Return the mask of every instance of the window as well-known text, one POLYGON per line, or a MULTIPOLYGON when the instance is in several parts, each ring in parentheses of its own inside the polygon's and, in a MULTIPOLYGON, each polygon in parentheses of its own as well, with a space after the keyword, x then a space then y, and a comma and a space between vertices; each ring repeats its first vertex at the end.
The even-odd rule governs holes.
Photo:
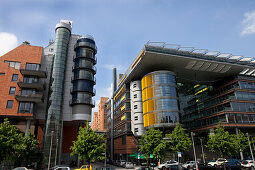
POLYGON ((134 109, 137 109, 137 105, 134 105, 134 109))
POLYGON ((134 98, 137 98, 137 94, 134 94, 134 98))
POLYGON ((133 88, 136 88, 137 85, 135 84, 133 84, 133 88))
POLYGON ((6 109, 12 109, 13 104, 13 100, 8 100, 7 102, 6 109))
POLYGON ((30 102, 20 102, 19 105, 18 113, 33 113, 33 110, 34 104, 30 102))
POLYGON ((20 62, 10 61, 6 61, 6 60, 3 62, 8 63, 9 63, 9 67, 12 67, 16 69, 20 69, 20 62))
POLYGON ((134 120, 138 120, 138 116, 136 116, 135 115, 134 120))
POLYGON ((135 128, 135 132, 138 132, 138 128, 135 128))
POLYGON ((18 80, 18 74, 13 74, 12 79, 13 83, 14 82, 18 80))
POLYGON ((26 63, 26 70, 37 70, 37 72, 40 68, 40 64, 32 63, 26 63))
POLYGON ((6 74, 1 72, 0 75, 4 75, 6 74))
POLYGON ((9 94, 10 95, 14 95, 15 93, 16 87, 10 87, 9 94))

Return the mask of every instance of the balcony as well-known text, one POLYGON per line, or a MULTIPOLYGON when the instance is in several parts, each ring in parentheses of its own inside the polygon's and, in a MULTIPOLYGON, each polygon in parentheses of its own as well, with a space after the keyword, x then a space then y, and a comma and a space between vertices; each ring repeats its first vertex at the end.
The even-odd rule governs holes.
POLYGON ((86 58, 91 60, 92 58, 94 66, 96 63, 97 65, 97 57, 96 56, 92 57, 80 56, 78 56, 74 55, 73 57, 73 61, 74 61, 79 58, 86 58))
POLYGON ((47 78, 47 71, 45 70, 41 70, 41 66, 38 64, 37 66, 33 67, 29 67, 26 65, 21 65, 20 67, 20 71, 22 75, 37 76, 41 78, 47 78))
POLYGON ((90 89, 75 89, 75 90, 72 88, 70 88, 70 92, 71 94, 75 92, 86 92, 91 93, 94 97, 96 95, 96 91, 94 87, 92 92, 90 89))
POLYGON ((80 65, 78 66, 72 66, 72 70, 74 71, 76 69, 87 69, 93 71, 94 75, 95 73, 96 75, 97 69, 94 65, 92 68, 88 66, 84 66, 80 65))
POLYGON ((21 94, 19 93, 15 95, 15 99, 20 102, 29 102, 42 103, 43 101, 43 93, 38 93, 38 92, 34 94, 21 94))
POLYGON ((94 76, 93 79, 84 77, 71 77, 71 82, 73 82, 75 80, 86 80, 93 81, 94 86, 96 83, 96 79, 94 76))
POLYGON ((81 104, 92 105, 90 106, 95 107, 95 101, 93 100, 84 100, 77 99, 73 100, 70 100, 69 103, 71 106, 77 104, 81 104))
POLYGON ((37 89, 39 91, 41 91, 45 89, 45 82, 42 80, 35 80, 24 82, 21 80, 19 80, 18 83, 17 83, 20 88, 24 88, 37 89))

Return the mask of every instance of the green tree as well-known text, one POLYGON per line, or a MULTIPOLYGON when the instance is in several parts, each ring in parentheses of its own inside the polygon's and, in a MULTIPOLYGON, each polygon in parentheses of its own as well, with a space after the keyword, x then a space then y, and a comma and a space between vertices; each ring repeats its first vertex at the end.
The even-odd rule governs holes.
POLYGON ((149 128, 143 135, 142 134, 140 141, 139 139, 140 147, 139 151, 147 158, 147 163, 151 155, 153 156, 153 160, 155 158, 164 158, 165 154, 166 154, 167 142, 168 141, 163 140, 162 132, 160 130, 156 130, 150 127, 149 128))
POLYGON ((86 122, 86 124, 84 128, 82 127, 79 128, 78 137, 77 136, 77 141, 73 141, 73 146, 71 146, 72 153, 70 154, 73 155, 78 155, 79 159, 84 160, 90 163, 92 161, 100 160, 104 160, 106 158, 101 154, 105 152, 105 146, 106 148, 104 136, 96 134, 96 132, 91 129, 88 122, 86 122))
POLYGON ((236 155, 240 150, 240 145, 239 147, 240 141, 237 135, 232 134, 234 135, 229 134, 229 132, 224 130, 224 126, 223 128, 219 122, 219 124, 215 130, 215 132, 214 133, 209 135, 209 138, 206 146, 210 151, 215 153, 222 157, 223 158, 228 155, 229 156, 236 155))
POLYGON ((23 45, 29 45, 31 44, 27 41, 25 41, 24 40, 23 45))
POLYGON ((244 152, 245 149, 248 148, 249 144, 248 143, 248 138, 239 130, 238 134, 234 136, 236 137, 235 142, 237 142, 237 144, 235 145, 237 145, 240 152, 244 152))
POLYGON ((0 162, 3 161, 10 161, 15 162, 18 164, 24 161, 26 162, 29 160, 29 156, 35 153, 36 148, 38 145, 38 141, 30 132, 26 137, 23 132, 22 134, 13 124, 12 126, 8 120, 9 119, 5 119, 3 123, 1 123, 0 128, 0 162))
POLYGON ((183 128, 178 124, 177 123, 174 129, 170 134, 165 134, 167 135, 165 136, 169 138, 169 149, 175 153, 173 154, 177 154, 177 152, 181 152, 188 151, 192 145, 191 139, 187 136, 189 135, 185 133, 183 128))

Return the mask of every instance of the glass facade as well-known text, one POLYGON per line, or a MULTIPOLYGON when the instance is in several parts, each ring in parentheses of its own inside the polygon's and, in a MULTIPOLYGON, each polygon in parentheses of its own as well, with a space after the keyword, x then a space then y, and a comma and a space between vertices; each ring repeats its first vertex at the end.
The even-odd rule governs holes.
POLYGON ((143 77, 141 82, 142 84, 142 91, 143 109, 144 127, 151 126, 151 125, 160 126, 167 123, 170 124, 174 125, 175 123, 179 123, 179 114, 178 99, 176 93, 176 88, 175 77, 174 73, 173 73, 169 71, 157 71, 148 74, 143 77))
POLYGON ((96 74, 94 65, 95 63, 96 48, 92 48, 92 45, 96 46, 94 40, 86 37, 83 37, 78 39, 76 44, 75 46, 75 50, 76 54, 74 58, 74 64, 73 71, 74 75, 72 79, 73 87, 71 91, 72 95, 72 99, 71 104, 73 105, 77 104, 81 104, 81 103, 94 106, 92 99, 92 95, 93 97, 95 95, 95 91, 93 87, 96 83, 94 75, 96 74), (87 42, 84 45, 83 42, 87 42), (88 44, 93 44, 91 45, 88 44))
POLYGON ((237 76, 223 79, 218 81, 205 84, 201 84, 188 82, 178 82, 178 92, 181 108, 182 122, 186 128, 192 129, 217 124, 221 121, 223 123, 237 124, 250 123, 254 123, 255 107, 255 91, 255 78, 246 76, 237 76))

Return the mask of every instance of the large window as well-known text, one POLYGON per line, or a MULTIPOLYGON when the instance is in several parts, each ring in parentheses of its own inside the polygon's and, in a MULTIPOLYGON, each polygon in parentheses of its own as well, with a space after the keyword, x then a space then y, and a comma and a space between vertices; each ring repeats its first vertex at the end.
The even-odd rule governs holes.
POLYGON ((9 67, 13 67, 15 69, 20 69, 20 62, 12 61, 6 61, 6 60, 3 62, 8 63, 9 63, 9 67))
POLYGON ((34 83, 38 82, 39 79, 37 77, 33 76, 25 76, 23 80, 24 83, 34 83))
POLYGON ((20 102, 19 105, 18 113, 33 113, 33 110, 34 104, 30 102, 20 102))
POLYGON ((6 109, 12 109, 13 104, 13 100, 8 100, 7 102, 6 109))
POLYGON ((38 71, 40 68, 40 64, 30 63, 26 63, 26 70, 34 70, 38 71))

